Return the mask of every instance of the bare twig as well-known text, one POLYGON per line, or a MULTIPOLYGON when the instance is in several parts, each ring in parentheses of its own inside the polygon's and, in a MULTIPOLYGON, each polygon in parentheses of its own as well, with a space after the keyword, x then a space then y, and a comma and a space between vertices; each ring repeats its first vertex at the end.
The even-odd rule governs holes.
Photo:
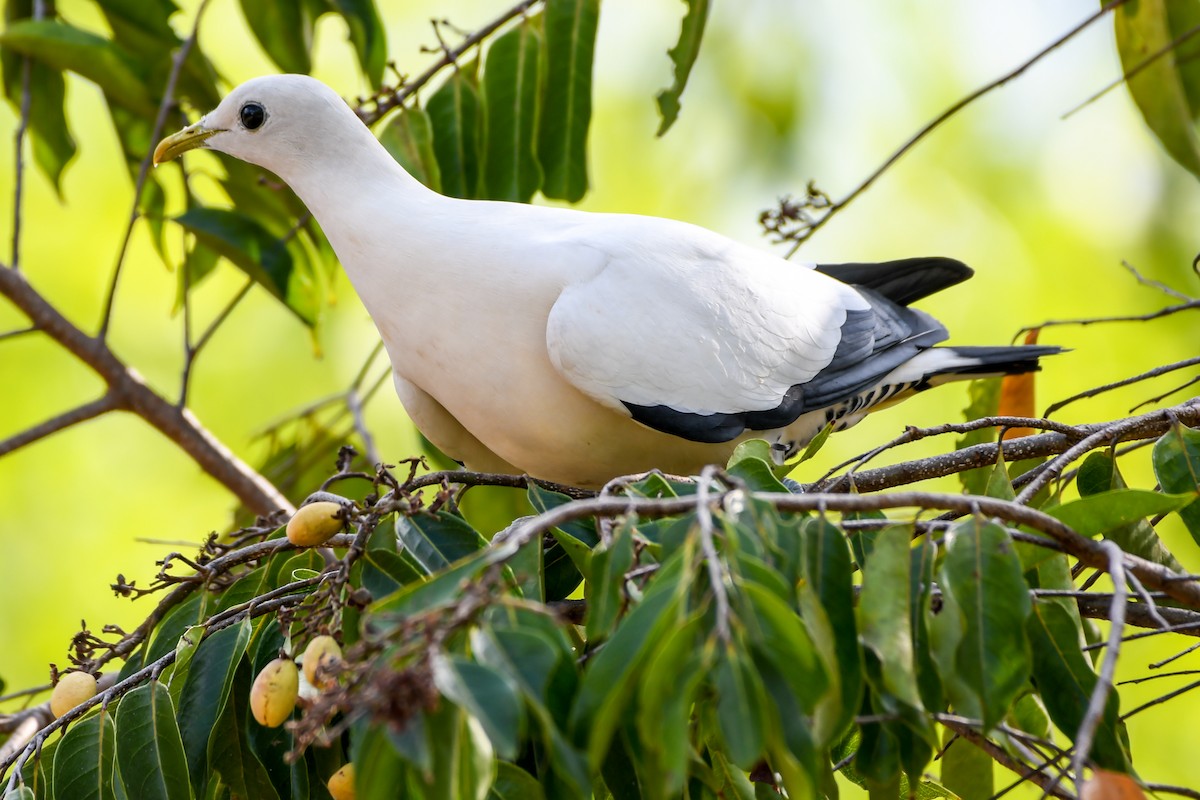
POLYGON ((415 78, 403 81, 394 91, 375 98, 372 110, 360 107, 357 112, 366 124, 372 125, 393 109, 399 107, 418 90, 424 86, 443 69, 454 64, 466 53, 511 20, 521 16, 542 0, 522 0, 490 22, 466 37, 456 48, 444 49, 441 58, 415 78))
POLYGON ((58 415, 44 422, 29 428, 4 440, 0 440, 0 458, 23 447, 48 437, 66 428, 80 423, 121 407, 120 402, 115 394, 110 391, 98 399, 58 415))
MULTIPOLYGON (((1065 524, 1041 511, 1013 502, 984 497, 907 491, 884 494, 858 495, 810 493, 806 494, 753 493, 749 496, 784 511, 860 511, 911 508, 952 510, 964 513, 980 513, 1028 527, 1047 536, 1065 551, 1086 565, 1105 570, 1109 569, 1109 554, 1104 544, 1081 536, 1065 524)), ((696 497, 664 498, 590 498, 564 504, 514 525, 493 539, 491 561, 504 561, 511 557, 524 545, 553 528, 574 520, 592 516, 631 513, 652 519, 695 511, 696 497)), ((1193 608, 1200 608, 1200 582, 1180 580, 1181 576, 1170 569, 1130 554, 1124 554, 1124 566, 1152 590, 1163 592, 1172 598, 1193 608)), ((728 492, 713 494, 711 503, 722 503, 728 492)), ((376 511, 387 514, 388 505, 382 501, 376 511)))
POLYGON ((693 500, 696 511, 700 543, 714 600, 716 619, 716 633, 722 644, 729 646, 731 642, 731 635, 729 619, 729 603, 725 585, 725 576, 715 547, 712 511, 709 501, 709 495, 714 476, 718 468, 710 466, 704 468, 697 483, 697 490, 693 500))
POLYGON ((939 714, 934 717, 943 725, 965 740, 982 750, 998 763, 1021 777, 1021 782, 1028 781, 1035 784, 1050 796, 1070 800, 1074 800, 1074 795, 1061 788, 1054 785, 1052 779, 1040 769, 1032 769, 1011 756, 1003 748, 986 738, 973 723, 974 721, 948 714, 939 714))
MULTIPOLYGON (((152 152, 148 151, 143 156, 135 183, 132 209, 106 293, 98 335, 99 340, 105 341, 110 324, 117 287, 134 227, 141 214, 139 210, 143 191, 152 159, 152 152)), ((168 115, 175 104, 175 91, 178 79, 188 55, 195 44, 201 19, 208 4, 208 0, 201 0, 196 12, 191 33, 183 42, 173 57, 171 67, 150 137, 151 142, 158 141, 162 134, 168 115)))
POLYGON ((192 371, 198 355, 223 323, 246 296, 254 285, 253 278, 247 280, 234 296, 217 315, 193 345, 188 341, 190 325, 185 321, 184 325, 185 333, 185 361, 182 373, 180 393, 177 404, 180 408, 186 405, 192 371))
POLYGON ((1072 768, 1077 782, 1082 779, 1084 767, 1087 763, 1095 733, 1104 714, 1109 696, 1113 689, 1114 676, 1120 651, 1120 643, 1123 632, 1127 598, 1124 552, 1115 543, 1106 540, 1100 543, 1107 557, 1108 563, 1107 568, 1114 587, 1110 608, 1109 620, 1111 624, 1108 640, 1097 681, 1078 731, 1074 738, 1075 747, 1072 759, 1072 768))
POLYGON ((1162 308, 1156 311, 1140 315, 1121 315, 1086 318, 1064 319, 1051 319, 1034 326, 1024 327, 1018 330, 1014 337, 1018 337, 1032 330, 1050 327, 1071 325, 1086 326, 1103 323, 1124 322, 1141 322, 1154 320, 1185 311, 1200 309, 1200 298, 1186 302, 1162 308))
MULTIPOLYGON (((1058 455, 1075 445, 1080 439, 1101 430, 1112 431, 1119 424, 1129 422, 1128 426, 1113 434, 1116 439, 1126 441, 1157 438, 1170 428, 1165 412, 1169 411, 1185 425, 1200 425, 1200 398, 1194 398, 1180 405, 1115 422, 1076 426, 1079 436, 1071 437, 1055 432, 971 446, 954 452, 857 473, 853 477, 853 486, 859 491, 866 493, 959 473, 968 469, 994 465, 1001 452, 1007 462, 1058 455)), ((843 475, 824 484, 816 483, 801 486, 804 491, 846 492, 851 489, 851 480, 843 475)))
POLYGON ((252 512, 265 515, 282 509, 290 514, 294 510, 288 500, 273 486, 210 434, 188 410, 179 408, 153 391, 137 373, 120 360, 101 338, 88 336, 68 320, 29 283, 22 273, 9 269, 0 269, 0 292, 36 324, 41 330, 97 373, 108 384, 108 391, 121 408, 133 411, 174 442, 210 475, 236 495, 252 512))
POLYGON ((1090 389, 1071 396, 1050 405, 1044 413, 1048 417, 1053 413, 1076 401, 1096 396, 1103 393, 1191 366, 1200 364, 1200 357, 1194 357, 1155 368, 1131 377, 1090 389))
POLYGON ((1082 438, 1085 434, 1081 433, 1079 428, 1047 419, 1004 416, 990 416, 962 423, 949 423, 926 428, 907 427, 901 435, 865 453, 846 460, 833 467, 812 485, 819 486, 825 483, 838 471, 848 466, 854 465, 846 477, 856 472, 870 460, 892 448, 917 441, 932 436, 954 433, 961 434, 991 427, 1005 428, 1010 427, 1024 427, 1057 432, 1074 439, 1082 438))
POLYGON ((960 99, 924 126, 897 150, 846 196, 830 205, 826 213, 805 229, 794 236, 795 242, 787 255, 791 258, 801 245, 821 228, 834 216, 856 199, 898 161, 927 136, 960 111, 978 99, 1018 77, 1035 64, 1073 38, 1113 9, 1123 4, 1127 0, 1112 0, 1014 69, 960 99))
POLYGON ((1079 111, 1095 102, 1112 90, 1136 76, 1161 58, 1174 50, 1200 32, 1200 25, 1188 30, 1157 50, 1149 54, 1132 68, 1073 108, 1062 115, 1061 119, 1065 120, 1079 111))

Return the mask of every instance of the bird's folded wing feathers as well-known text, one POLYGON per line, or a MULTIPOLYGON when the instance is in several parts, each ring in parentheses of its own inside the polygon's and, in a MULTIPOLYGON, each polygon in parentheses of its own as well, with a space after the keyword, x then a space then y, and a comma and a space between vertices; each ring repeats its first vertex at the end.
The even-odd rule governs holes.
POLYGON ((757 429, 785 426, 820 398, 872 383, 916 352, 915 336, 923 347, 944 337, 944 329, 925 314, 901 307, 868 290, 860 292, 821 273, 785 263, 774 257, 687 226, 669 226, 641 235, 597 239, 624 243, 610 250, 605 265, 583 282, 567 286, 553 307, 548 318, 547 345, 552 363, 569 382, 602 404, 630 412, 647 425, 700 441, 728 441, 748 426, 757 429))

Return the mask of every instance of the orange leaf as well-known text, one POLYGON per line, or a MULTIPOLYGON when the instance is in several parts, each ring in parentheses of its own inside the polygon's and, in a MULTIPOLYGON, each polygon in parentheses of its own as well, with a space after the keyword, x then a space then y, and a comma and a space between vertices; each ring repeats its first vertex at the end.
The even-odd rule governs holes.
POLYGON ((1080 800, 1147 800, 1143 790, 1133 778, 1125 774, 1098 769, 1093 772, 1093 776, 1084 783, 1080 795, 1080 800))
MULTIPOLYGON (((1034 417, 1036 413, 1035 408, 1035 372, 1004 376, 1002 380, 997 415, 1004 416, 1034 417)), ((1005 430, 1002 439, 1007 440, 1032 435, 1037 431, 1027 427, 1015 427, 1005 430)), ((1037 344, 1039 329, 1033 329, 1025 336, 1025 345, 1037 344)))

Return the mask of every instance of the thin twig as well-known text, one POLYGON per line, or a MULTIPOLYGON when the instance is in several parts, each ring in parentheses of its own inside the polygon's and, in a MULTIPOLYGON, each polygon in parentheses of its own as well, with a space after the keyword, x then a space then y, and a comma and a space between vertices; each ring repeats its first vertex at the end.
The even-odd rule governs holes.
POLYGON ((1065 120, 1079 111, 1095 102, 1112 90, 1136 76, 1160 59, 1200 32, 1200 25, 1190 29, 1147 56, 1132 68, 1113 81, 1061 116, 1061 120, 1065 120))
POLYGON ((1119 322, 1138 322, 1151 321, 1185 311, 1200 309, 1200 298, 1188 302, 1162 308, 1156 311, 1140 315, 1124 315, 1067 319, 1053 319, 1047 320, 1037 325, 1020 328, 1014 336, 1018 337, 1032 330, 1050 327, 1074 325, 1081 326, 1087 326, 1095 324, 1119 322))
POLYGON ((71 426, 81 423, 122 407, 117 395, 110 391, 99 398, 70 410, 0 441, 0 458, 23 447, 37 442, 71 426))
POLYGON ((1113 688, 1115 671, 1120 652, 1120 641, 1124 630, 1125 610, 1128 596, 1123 552, 1115 543, 1106 540, 1100 543, 1107 556, 1109 573, 1114 587, 1109 618, 1111 625, 1108 638, 1108 646, 1105 651, 1100 671, 1078 731, 1074 738, 1075 749, 1072 758, 1072 767, 1076 781, 1081 781, 1098 725, 1104 715, 1108 700, 1113 688))
POLYGON ((1071 396, 1050 405, 1043 414, 1048 417, 1053 413, 1076 401, 1096 396, 1105 392, 1195 365, 1200 364, 1200 357, 1195 357, 1157 367, 1134 376, 1091 389, 1071 396))
POLYGON ((541 0, 522 0, 490 22, 466 37, 460 45, 454 48, 444 50, 441 58, 412 80, 403 81, 394 91, 375 99, 374 107, 369 111, 364 108, 357 109, 359 116, 368 125, 372 125, 393 109, 398 107, 425 85, 443 69, 454 64, 466 53, 511 20, 521 16, 541 0))
POLYGON ((1074 795, 1054 785, 1051 778, 1042 771, 1032 769, 1011 756, 1003 748, 989 740, 972 725, 973 721, 947 714, 937 714, 934 718, 957 735, 985 752, 1000 765, 1021 776, 1020 782, 1029 781, 1040 787, 1051 796, 1068 800, 1074 800, 1074 795))
MULTIPOLYGON (((953 452, 856 473, 852 481, 844 476, 829 481, 823 485, 818 483, 802 485, 802 491, 847 492, 853 489, 866 493, 959 473, 968 469, 994 465, 1001 453, 1008 463, 1061 454, 1080 441, 1078 436, 1068 437, 1059 433, 1046 433, 993 443, 984 443, 953 452)), ((1124 441, 1158 438, 1170 428, 1163 409, 1139 416, 1112 422, 1076 426, 1083 438, 1099 430, 1112 431, 1117 424, 1128 421, 1130 427, 1123 427, 1117 438, 1124 441)), ((1200 398, 1193 398, 1182 404, 1166 409, 1185 425, 1200 425, 1200 398)))
POLYGON ((1103 7, 1014 69, 960 99, 924 126, 898 149, 861 183, 842 199, 831 204, 825 214, 795 237, 795 243, 789 251, 787 257, 794 255, 803 243, 819 230, 834 216, 857 198, 897 162, 927 136, 960 111, 978 99, 1018 77, 1035 64, 1115 8, 1128 0, 1110 0, 1103 7))
POLYGON ((188 409, 180 409, 150 388, 140 376, 117 357, 103 340, 87 335, 72 323, 28 282, 23 272, 0 268, 0 294, 6 297, 44 333, 93 370, 104 380, 122 408, 132 411, 170 439, 205 471, 232 492, 254 513, 265 515, 281 510, 293 513, 292 505, 279 491, 208 432, 188 409))
MULTIPOLYGON (((184 324, 185 334, 185 361, 182 373, 180 394, 177 405, 181 408, 186 405, 191 375, 197 358, 201 351, 220 327, 249 292, 255 283, 252 278, 247 280, 234 296, 217 315, 193 345, 187 341, 190 326, 186 320, 184 324)), ((185 291, 185 304, 187 294, 185 291)))
MULTIPOLYGON (((153 153, 148 151, 143 156, 135 183, 132 208, 105 296, 101 320, 97 336, 102 342, 106 339, 111 320, 118 283, 135 224, 141 216, 139 208, 153 153)), ((175 92, 178 79, 187 58, 197 39, 200 22, 210 0, 201 0, 196 12, 191 33, 183 42, 173 57, 172 64, 150 136, 150 141, 154 142, 160 139, 170 112, 175 105, 175 92)))
POLYGON ((730 613, 729 601, 725 586, 725 577, 715 546, 712 512, 709 497, 714 475, 718 468, 709 465, 702 471, 698 481, 695 497, 691 498, 695 506, 700 544, 709 578, 710 587, 713 593, 716 618, 716 633, 722 644, 729 646, 731 642, 731 634, 729 617, 730 613))

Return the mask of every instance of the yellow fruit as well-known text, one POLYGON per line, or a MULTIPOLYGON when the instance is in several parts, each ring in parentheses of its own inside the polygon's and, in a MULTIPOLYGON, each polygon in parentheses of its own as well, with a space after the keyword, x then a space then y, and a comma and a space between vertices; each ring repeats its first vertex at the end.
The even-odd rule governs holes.
POLYGON ((297 700, 299 689, 299 673, 295 663, 291 659, 279 658, 266 665, 256 678, 252 686, 250 700, 252 714, 259 723, 267 727, 277 727, 289 718, 297 700))
POLYGON ((347 763, 332 775, 327 784, 328 791, 334 800, 355 800, 356 794, 355 789, 354 768, 352 763, 347 763))
POLYGON ((331 678, 328 669, 341 660, 342 652, 334 637, 326 635, 320 635, 313 638, 309 643, 304 653, 303 660, 303 669, 305 677, 310 685, 317 687, 330 683, 331 678), (318 667, 323 667, 322 676, 317 675, 318 667))
POLYGON ((343 507, 336 502, 319 501, 302 506, 293 516, 286 527, 286 534, 289 541, 298 546, 319 546, 343 529, 344 521, 337 516, 343 507))
POLYGON ((97 682, 94 676, 84 672, 74 671, 60 676, 59 681, 53 689, 50 700, 50 707, 54 717, 58 718, 80 704, 97 694, 97 682))

